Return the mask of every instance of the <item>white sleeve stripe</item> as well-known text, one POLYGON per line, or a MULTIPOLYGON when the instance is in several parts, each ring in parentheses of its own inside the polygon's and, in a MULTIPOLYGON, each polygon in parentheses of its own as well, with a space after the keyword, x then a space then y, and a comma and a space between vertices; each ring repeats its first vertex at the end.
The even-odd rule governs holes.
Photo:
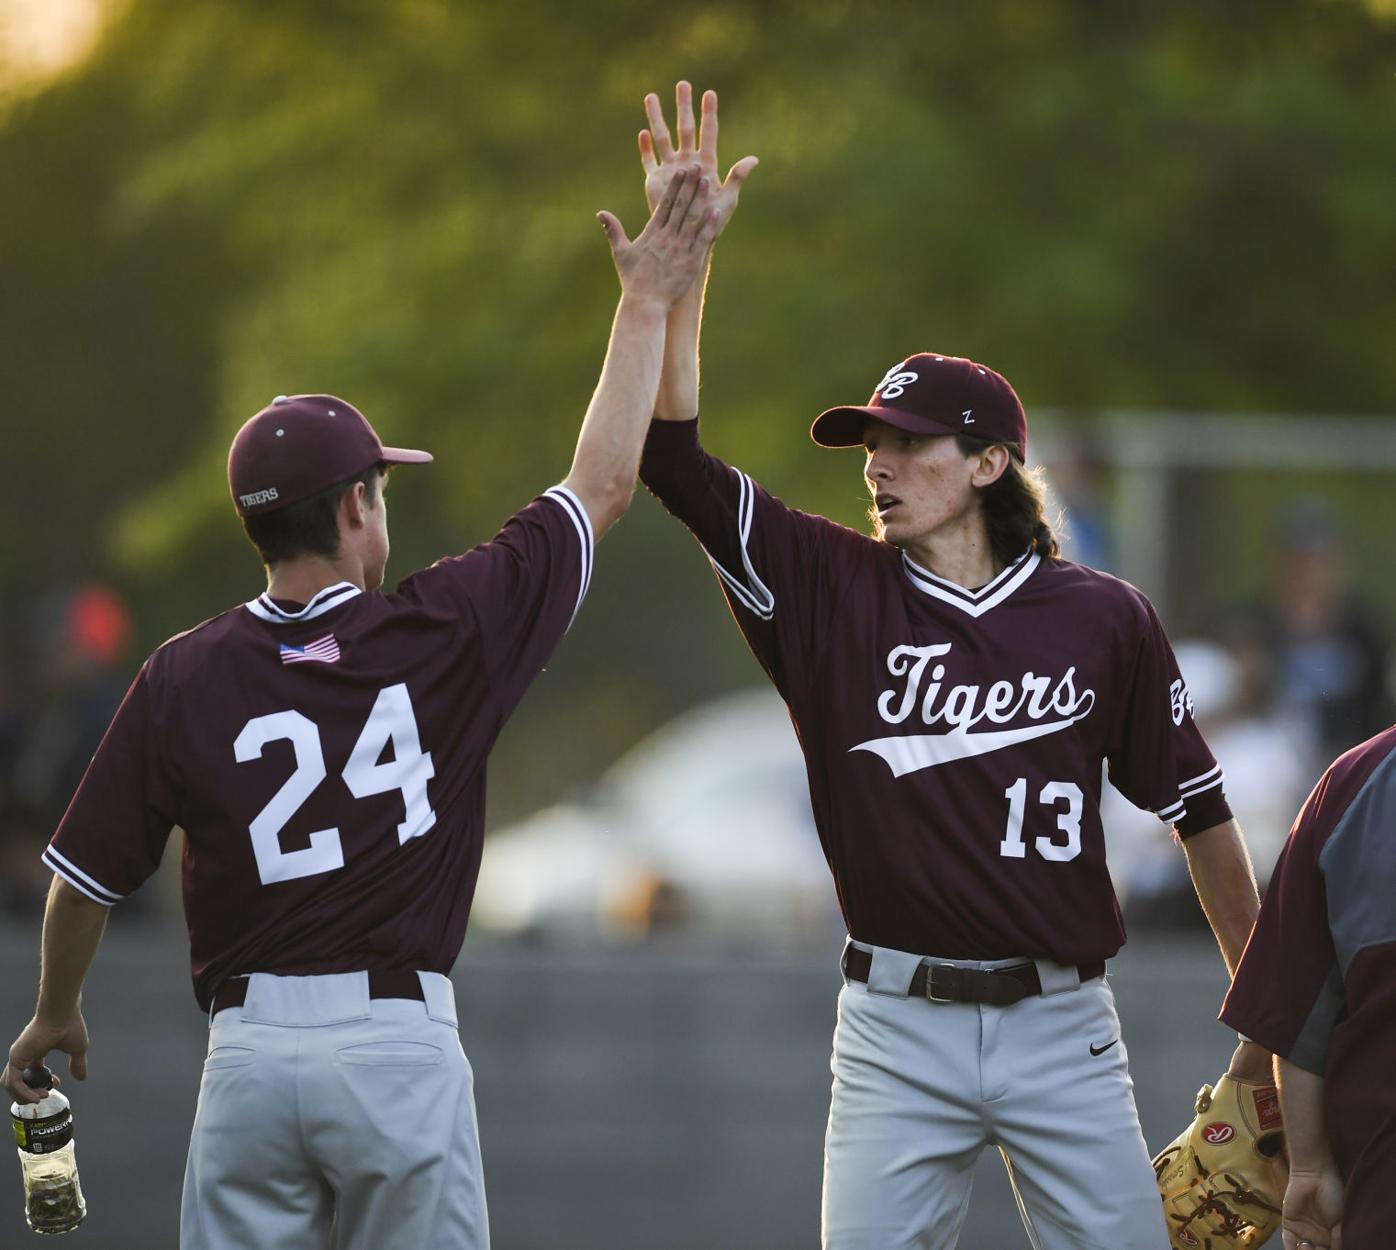
POLYGON ((1221 786, 1225 780, 1223 776, 1219 775, 1203 784, 1185 787, 1180 791, 1183 798, 1190 798, 1213 788, 1221 786))
POLYGON ((773 614, 771 610, 755 600, 745 586, 709 555, 710 563, 717 574, 739 602, 749 611, 764 620, 770 620, 773 614))
POLYGON ((106 887, 94 878, 84 872, 59 852, 51 843, 43 852, 43 858, 49 861, 51 867, 60 867, 79 878, 91 887, 115 901, 119 901, 125 896, 106 887))
POLYGON ((46 848, 41 857, 44 863, 71 885, 92 900, 108 907, 121 900, 123 896, 107 889, 79 870, 51 847, 46 848))
POLYGON ((544 492, 545 497, 550 497, 562 506, 577 532, 581 548, 581 563, 577 601, 567 627, 569 631, 574 622, 589 588, 593 565, 595 540, 589 516, 579 498, 569 489, 559 485, 544 492))
POLYGON ((563 505, 571 517, 577 530, 582 543, 582 593, 585 594, 590 581, 593 564, 595 541, 589 515, 581 501, 570 489, 562 486, 555 486, 544 493, 563 505))
POLYGON ((1216 765, 1210 770, 1181 783, 1179 787, 1180 800, 1156 811, 1159 818, 1168 823, 1173 823, 1186 816, 1185 800, 1222 785, 1224 780, 1220 765, 1216 765))
POLYGON ((746 576, 744 580, 734 575, 724 568, 708 553, 713 568, 743 606, 763 620, 772 619, 776 602, 773 594, 758 575, 748 553, 748 545, 754 517, 756 493, 755 486, 746 474, 734 469, 739 483, 738 533, 743 565, 746 576))
POLYGON ((1208 781, 1215 777, 1220 780, 1221 766, 1217 764, 1205 773, 1180 782, 1179 786, 1180 792, 1185 791, 1190 787, 1194 786, 1201 782, 1208 781))
POLYGON ((750 558, 749 551, 749 540, 754 520, 756 497, 756 489, 750 478, 742 472, 740 478, 745 494, 744 519, 741 523, 741 538, 743 563, 753 592, 764 605, 769 613, 773 614, 775 603, 774 595, 759 577, 750 558))

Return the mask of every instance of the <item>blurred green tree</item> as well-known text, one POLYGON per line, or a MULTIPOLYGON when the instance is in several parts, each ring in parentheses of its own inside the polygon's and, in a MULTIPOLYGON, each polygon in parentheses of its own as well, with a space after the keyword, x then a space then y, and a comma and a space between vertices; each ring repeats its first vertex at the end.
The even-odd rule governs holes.
MULTIPOLYGON (((506 514, 562 475, 599 360, 616 287, 593 211, 608 206, 638 229, 643 204, 633 142, 643 93, 685 77, 723 92, 724 161, 754 150, 764 159, 714 269, 704 359, 708 443, 783 495, 856 525, 865 503, 854 459, 821 454, 802 438, 809 417, 830 403, 862 398, 893 359, 926 346, 988 359, 1014 380, 1029 407, 1389 411, 1395 385, 1389 159, 1396 137, 1390 7, 1317 0, 1103 7, 1070 0, 712 1, 695 13, 622 1, 489 3, 130 0, 88 62, 0 118, 0 161, 10 173, 0 229, 0 372, 11 462, 9 541, 0 559, 16 604, 59 574, 113 571, 136 595, 147 642, 251 594, 258 574, 231 518, 221 467, 236 425, 278 391, 332 390, 354 399, 392 440, 431 447, 439 461, 393 492, 398 571, 485 538, 506 514)), ((509 777, 530 776, 530 800, 583 778, 668 710, 755 675, 685 539, 646 502, 607 541, 592 598, 547 685, 502 749, 509 777)))

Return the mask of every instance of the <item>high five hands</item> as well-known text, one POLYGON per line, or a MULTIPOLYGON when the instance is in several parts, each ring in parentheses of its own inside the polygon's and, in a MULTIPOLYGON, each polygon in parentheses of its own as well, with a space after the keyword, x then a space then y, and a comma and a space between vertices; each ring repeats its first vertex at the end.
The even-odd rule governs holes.
POLYGON ((606 210, 597 214, 607 235, 625 296, 660 301, 666 311, 686 294, 705 265, 707 254, 721 226, 709 180, 702 174, 696 162, 673 169, 666 188, 642 233, 632 243, 618 219, 606 210))
POLYGON ((638 142, 645 179, 646 196, 652 210, 659 203, 677 172, 696 163, 702 175, 714 189, 713 203, 717 213, 717 234, 721 233, 735 210, 742 187, 751 170, 759 163, 756 156, 748 155, 735 163, 722 181, 718 181, 717 147, 718 127, 718 99, 715 91, 705 91, 702 98, 701 125, 696 137, 692 87, 686 80, 676 85, 676 117, 679 146, 674 145, 658 95, 651 93, 644 98, 649 127, 639 132, 638 142))

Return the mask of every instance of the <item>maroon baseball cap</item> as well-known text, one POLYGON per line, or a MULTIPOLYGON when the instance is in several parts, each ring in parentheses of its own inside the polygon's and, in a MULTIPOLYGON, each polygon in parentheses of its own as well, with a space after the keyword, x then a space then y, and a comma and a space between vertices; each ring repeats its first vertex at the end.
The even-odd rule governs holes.
POLYGON ((935 435, 966 434, 1008 446, 1025 460, 1027 431, 1023 406, 1008 381, 993 369, 964 358, 921 352, 892 367, 880 381, 866 405, 836 407, 819 414, 809 432, 816 443, 826 447, 845 447, 861 445, 867 418, 874 417, 911 433, 935 435))
POLYGON ((385 446, 364 416, 348 402, 331 395, 280 395, 243 425, 232 442, 228 460, 229 485, 236 509, 243 516, 271 512, 307 498, 339 482, 356 476, 376 463, 406 464, 431 462, 431 453, 385 446))

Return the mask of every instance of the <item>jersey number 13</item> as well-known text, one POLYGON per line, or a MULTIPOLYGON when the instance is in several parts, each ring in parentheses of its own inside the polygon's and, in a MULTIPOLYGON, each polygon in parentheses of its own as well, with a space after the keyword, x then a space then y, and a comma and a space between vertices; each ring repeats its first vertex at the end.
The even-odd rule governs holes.
MULTIPOLYGON (((234 741, 234 755, 239 763, 260 758, 267 743, 288 739, 292 744, 297 768, 250 824, 251 840, 262 884, 271 884, 333 871, 345 865, 338 827, 311 832, 307 848, 284 852, 279 841, 280 833, 327 775, 319 728, 299 711, 286 710, 250 719, 234 741)), ((396 827, 400 844, 429 832, 436 820, 428 799, 426 782, 435 775, 431 754, 421 750, 417 725, 406 685, 401 683, 382 689, 341 774, 346 785, 356 799, 399 789, 405 805, 405 819, 396 827), (393 759, 379 762, 387 744, 392 743, 393 759)))
MULTIPOLYGON (((1063 838, 1037 836, 1033 842, 1037 851, 1044 859, 1058 862, 1072 860, 1081 853, 1081 820, 1083 809, 1083 795, 1079 786, 1070 782, 1053 781, 1044 785, 1038 797, 1040 804, 1054 808, 1057 819, 1057 831, 1063 838), (1056 809, 1060 802, 1066 802, 1066 810, 1056 809)), ((1006 833, 1000 845, 1000 854, 1005 857, 1023 858, 1026 854, 1023 832, 1028 786, 1026 778, 1020 778, 1004 792, 1010 804, 1006 833)))

